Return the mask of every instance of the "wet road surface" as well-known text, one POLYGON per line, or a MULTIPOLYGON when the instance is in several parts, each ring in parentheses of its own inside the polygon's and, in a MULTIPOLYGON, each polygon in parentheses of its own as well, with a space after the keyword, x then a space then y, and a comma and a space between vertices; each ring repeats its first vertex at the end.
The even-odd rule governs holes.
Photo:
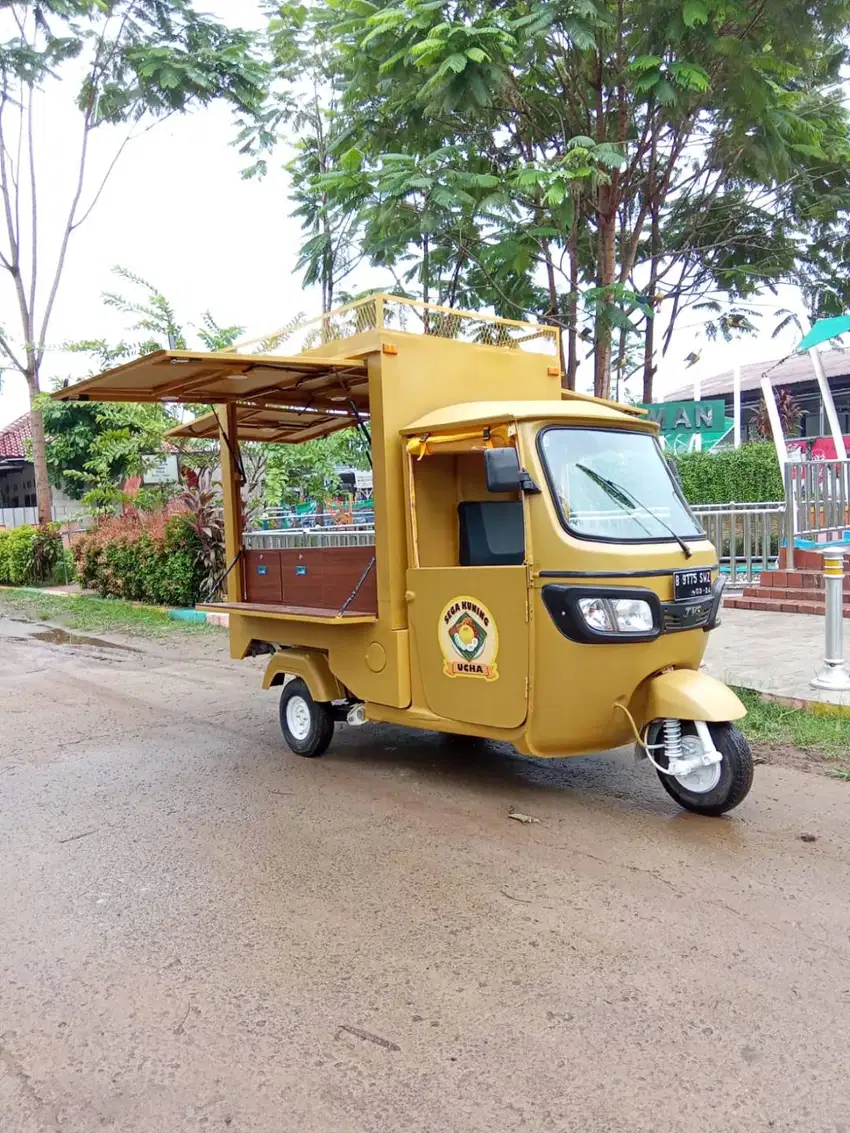
POLYGON ((341 730, 324 760, 301 760, 281 747, 274 694, 259 689, 260 662, 230 663, 223 637, 65 642, 36 627, 0 620, 0 1128, 3 1133, 116 1130, 120 1133, 493 1133, 504 1130, 657 1133, 849 1130, 850 1108, 846 1055, 850 1041, 850 785, 782 768, 759 767, 752 796, 726 820, 680 813, 649 771, 624 754, 539 764, 496 745, 376 727, 341 730), (524 826, 507 818, 513 807, 541 822, 524 826))

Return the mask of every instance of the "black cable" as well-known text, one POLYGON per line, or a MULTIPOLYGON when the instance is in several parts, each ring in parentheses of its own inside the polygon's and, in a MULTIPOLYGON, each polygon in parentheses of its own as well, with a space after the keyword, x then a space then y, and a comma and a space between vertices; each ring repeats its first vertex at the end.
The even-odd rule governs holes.
POLYGON ((375 566, 376 560, 374 555, 371 560, 354 589, 341 608, 337 616, 343 616, 346 611, 356 598, 365 581, 375 566))
POLYGON ((342 390, 346 395, 349 407, 354 416, 357 427, 366 440, 367 446, 366 454, 370 467, 373 468, 372 453, 371 454, 372 443, 371 434, 354 402, 348 389, 343 380, 341 375, 337 375, 338 381, 342 390))
MULTIPOLYGON (((242 461, 238 443, 236 449, 232 445, 227 431, 220 428, 220 433, 223 437, 228 448, 232 459, 240 476, 240 485, 245 486, 247 482, 247 478, 242 461)), ((215 413, 215 406, 210 407, 215 413)))
POLYGON ((222 575, 217 579, 213 585, 209 587, 209 595, 210 599, 214 598, 219 592, 222 585, 236 565, 243 553, 243 549, 240 549, 230 564, 222 575))

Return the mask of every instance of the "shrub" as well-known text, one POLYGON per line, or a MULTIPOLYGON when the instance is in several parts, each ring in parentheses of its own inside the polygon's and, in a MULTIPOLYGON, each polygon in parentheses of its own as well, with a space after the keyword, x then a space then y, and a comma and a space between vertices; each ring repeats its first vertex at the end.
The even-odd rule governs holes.
POLYGON ((752 443, 743 445, 739 448, 715 452, 699 452, 680 454, 675 457, 681 477, 684 494, 691 504, 721 504, 733 502, 770 502, 784 500, 784 486, 773 444, 752 443))
POLYGON ((38 527, 26 526, 0 531, 0 584, 13 585, 36 585, 46 582, 52 577, 57 563, 61 561, 63 550, 62 538, 57 524, 49 524, 38 527))
POLYGON ((191 607, 201 598, 204 579, 203 548, 186 515, 160 512, 152 515, 137 514, 107 518, 78 540, 73 549, 81 584, 103 596, 170 606, 191 607))

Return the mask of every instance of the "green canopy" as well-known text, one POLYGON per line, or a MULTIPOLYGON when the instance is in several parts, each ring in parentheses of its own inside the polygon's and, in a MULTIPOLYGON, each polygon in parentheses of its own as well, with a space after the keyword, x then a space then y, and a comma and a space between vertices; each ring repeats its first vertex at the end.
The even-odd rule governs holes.
POLYGON ((809 350, 823 342, 850 331, 850 315, 820 319, 815 322, 810 330, 801 342, 798 349, 803 350, 809 350))

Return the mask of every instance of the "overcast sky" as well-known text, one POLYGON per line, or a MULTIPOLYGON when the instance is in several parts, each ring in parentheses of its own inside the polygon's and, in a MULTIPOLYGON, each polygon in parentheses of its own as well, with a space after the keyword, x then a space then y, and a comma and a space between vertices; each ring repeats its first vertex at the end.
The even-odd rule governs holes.
MULTIPOLYGON (((233 146, 234 127, 228 109, 218 105, 181 118, 170 119, 132 143, 123 156, 93 214, 74 237, 48 340, 51 346, 44 368, 44 379, 79 372, 79 362, 62 353, 61 343, 91 337, 121 338, 127 318, 103 307, 100 296, 103 289, 123 290, 110 272, 117 263, 150 280, 172 300, 182 321, 197 321, 207 308, 220 323, 245 325, 249 337, 259 336, 288 322, 299 311, 308 317, 320 313, 318 292, 303 289, 295 269, 300 234, 299 223, 289 217, 285 145, 275 154, 265 180, 243 181, 239 175, 244 162, 233 146)), ((706 376, 730 367, 735 359, 746 362, 779 357, 794 346, 793 333, 771 342, 768 334, 730 346, 706 344, 701 337, 697 318, 686 317, 659 372, 659 389, 674 388, 698 374, 706 376), (684 372, 683 359, 693 350, 702 351, 698 366, 684 372)), ((72 189, 63 145, 77 136, 78 120, 65 92, 53 89, 41 105, 37 132, 42 190, 42 215, 57 224, 66 212, 72 189)), ((0 427, 25 412, 28 406, 24 379, 6 370, 0 390, 0 427)), ((259 25, 260 15, 254 0, 206 0, 204 7, 231 22, 259 25)), ((0 279, 0 325, 16 328, 14 298, 5 273, 0 279)), ((114 152, 115 136, 103 131, 94 153, 94 169, 102 168, 114 152)), ((588 367, 584 367, 585 385, 592 380, 588 367)), ((55 250, 55 230, 46 244, 55 250)))

